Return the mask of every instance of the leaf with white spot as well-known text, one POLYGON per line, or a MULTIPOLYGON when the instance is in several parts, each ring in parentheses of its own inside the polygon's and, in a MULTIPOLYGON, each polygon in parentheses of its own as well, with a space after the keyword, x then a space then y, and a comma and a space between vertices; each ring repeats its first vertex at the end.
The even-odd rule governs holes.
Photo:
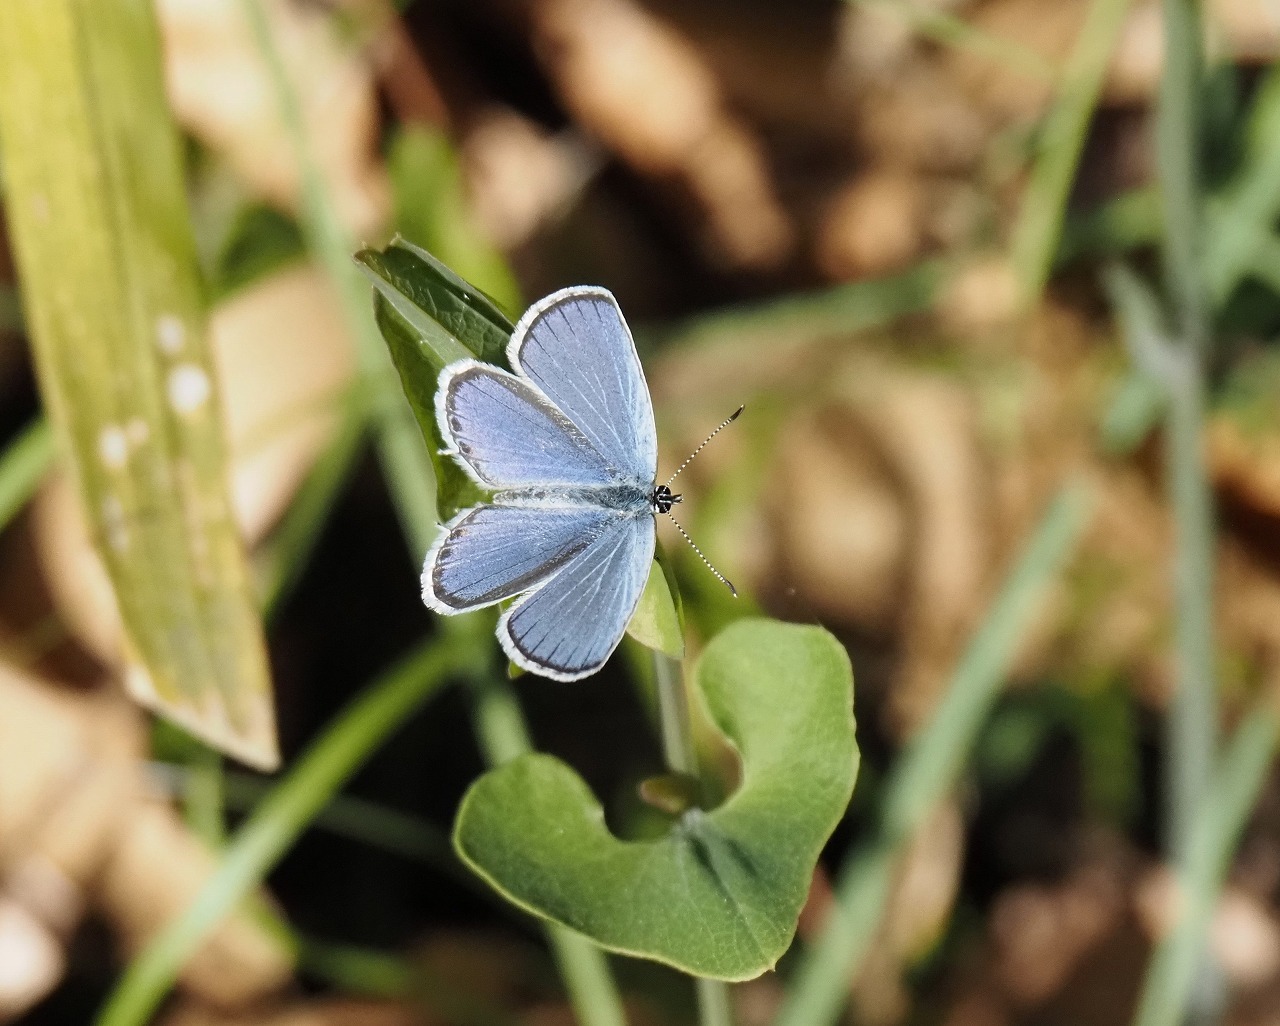
POLYGON ((125 633, 122 672, 131 694, 214 745, 256 767, 273 768, 278 762, 269 673, 259 616, 229 500, 221 420, 184 184, 182 148, 165 100, 154 10, 148 3, 95 5, 71 0, 12 0, 0 21, 0 144, 5 156, 6 214, 12 233, 40 384, 51 421, 70 461, 96 545, 113 585, 125 633))

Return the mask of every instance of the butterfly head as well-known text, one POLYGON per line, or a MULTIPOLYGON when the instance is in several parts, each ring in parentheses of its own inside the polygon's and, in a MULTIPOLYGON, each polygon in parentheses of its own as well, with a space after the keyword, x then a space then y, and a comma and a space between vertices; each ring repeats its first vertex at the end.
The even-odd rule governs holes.
POLYGON ((670 512, 672 505, 682 502, 682 494, 673 494, 669 486, 664 484, 656 487, 650 498, 650 503, 655 513, 666 514, 670 512))

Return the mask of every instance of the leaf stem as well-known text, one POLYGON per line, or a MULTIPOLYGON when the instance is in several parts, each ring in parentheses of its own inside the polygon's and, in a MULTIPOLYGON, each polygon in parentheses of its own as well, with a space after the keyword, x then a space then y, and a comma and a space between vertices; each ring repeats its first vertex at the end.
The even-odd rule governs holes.
POLYGON ((1166 58, 1159 93, 1156 126, 1157 164, 1165 227, 1163 258, 1167 294, 1178 306, 1178 333, 1191 348, 1200 351, 1208 344, 1207 290, 1201 263, 1203 252, 1199 99, 1202 88, 1203 66, 1200 0, 1162 0, 1166 58))
MULTIPOLYGON (((1168 394, 1166 461, 1175 528, 1174 566, 1176 653, 1176 687, 1169 714, 1166 770, 1168 782, 1168 851, 1180 873, 1188 873, 1197 856, 1192 842, 1209 800, 1218 729, 1213 632, 1214 541, 1213 509, 1204 451, 1205 360, 1212 342, 1204 254, 1204 205, 1201 184, 1201 119, 1199 105, 1203 82, 1202 24, 1199 0, 1163 0, 1165 55, 1156 122, 1159 181, 1165 213, 1165 234, 1162 254, 1167 295, 1174 308, 1174 344, 1169 346, 1170 368, 1164 379, 1168 394)), ((1195 1017, 1213 1021, 1221 1011, 1221 987, 1215 984, 1213 967, 1207 963, 1190 1000, 1195 1017)))
MULTIPOLYGON (((688 697, 682 663, 659 651, 652 649, 664 759, 672 772, 698 776, 698 756, 693 734, 688 697)), ((694 977, 700 1026, 734 1026, 728 985, 722 981, 694 977)))
POLYGON ((1280 715, 1264 700, 1238 727, 1213 777, 1213 800, 1201 806, 1201 814, 1191 826, 1188 857, 1178 874, 1178 902, 1181 912, 1174 928, 1158 942, 1147 972, 1134 1026, 1177 1026, 1187 1020, 1187 1007, 1199 979, 1197 971, 1203 967, 1205 939, 1238 838, 1269 776, 1280 730, 1280 715))
POLYGON ((683 678, 682 666, 678 661, 654 649, 653 655, 664 758, 669 768, 678 773, 696 775, 698 770, 697 755, 693 739, 691 718, 683 678))
POLYGON ((733 1026, 733 1018, 729 995, 728 985, 720 981, 703 978, 695 978, 699 1017, 699 1026, 733 1026))

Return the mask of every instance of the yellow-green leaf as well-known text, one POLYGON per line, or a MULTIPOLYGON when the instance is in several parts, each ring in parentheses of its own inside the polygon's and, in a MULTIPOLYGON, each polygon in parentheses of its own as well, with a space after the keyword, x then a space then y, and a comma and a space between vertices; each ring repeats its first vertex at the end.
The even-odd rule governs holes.
POLYGON ((261 625, 230 506, 217 386, 206 334, 205 312, 184 188, 181 143, 166 106, 153 6, 141 0, 10 0, 0 20, 0 141, 5 155, 6 201, 41 391, 57 438, 69 460, 95 544, 112 580, 124 627, 124 676, 133 695, 217 747, 256 767, 273 768, 278 762, 269 676, 261 625))
POLYGON ((651 567, 650 574, 640 601, 627 629, 627 634, 643 645, 679 661, 684 658, 683 618, 679 600, 679 592, 664 555, 660 549, 651 567))

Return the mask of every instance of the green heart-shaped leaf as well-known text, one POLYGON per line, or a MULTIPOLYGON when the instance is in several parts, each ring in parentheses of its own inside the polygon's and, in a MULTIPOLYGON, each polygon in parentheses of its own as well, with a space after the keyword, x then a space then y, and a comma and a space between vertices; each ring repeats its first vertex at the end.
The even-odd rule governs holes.
POLYGON ((539 754, 523 756, 479 778, 465 796, 455 824, 454 843, 463 860, 510 900, 531 912, 574 929, 608 949, 660 961, 696 975, 729 980, 749 979, 772 967, 791 942, 818 855, 850 799, 859 759, 854 737, 851 666, 841 645, 823 629, 756 619, 736 622, 715 638, 699 661, 692 681, 694 694, 742 757, 742 786, 718 809, 686 811, 664 838, 645 842, 623 842, 608 831, 600 804, 576 773, 557 759, 539 754))

